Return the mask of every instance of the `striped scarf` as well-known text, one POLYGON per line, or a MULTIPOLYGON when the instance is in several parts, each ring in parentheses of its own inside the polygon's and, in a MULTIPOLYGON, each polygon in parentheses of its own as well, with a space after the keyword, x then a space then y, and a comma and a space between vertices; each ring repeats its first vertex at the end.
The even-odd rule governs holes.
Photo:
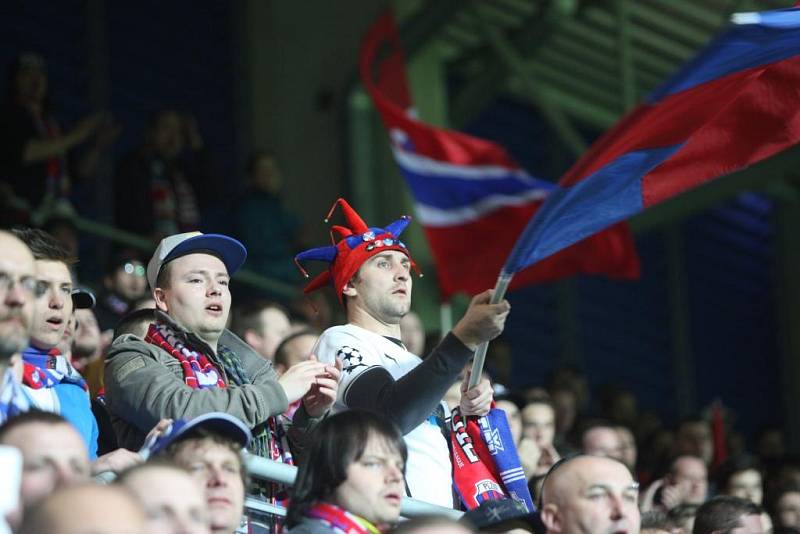
POLYGON ((29 411, 30 407, 30 402, 16 378, 13 369, 9 367, 4 374, 0 382, 0 423, 21 413, 29 411))
POLYGON ((151 324, 144 340, 167 352, 180 362, 186 384, 193 389, 202 389, 216 387, 225 389, 226 385, 219 372, 204 354, 188 347, 172 329, 167 324, 151 324))
POLYGON ((32 389, 50 388, 62 383, 71 383, 79 386, 88 392, 88 385, 82 376, 68 361, 57 348, 46 350, 36 348, 31 346, 25 349, 22 354, 23 358, 23 383, 32 389))
POLYGON ((528 488, 526 479, 509 428, 505 412, 493 407, 487 415, 482 417, 462 417, 459 407, 453 410, 451 422, 451 449, 453 458, 453 476, 454 486, 466 508, 472 510, 489 500, 499 500, 508 497, 524 504, 528 512, 534 512, 535 508, 528 488))

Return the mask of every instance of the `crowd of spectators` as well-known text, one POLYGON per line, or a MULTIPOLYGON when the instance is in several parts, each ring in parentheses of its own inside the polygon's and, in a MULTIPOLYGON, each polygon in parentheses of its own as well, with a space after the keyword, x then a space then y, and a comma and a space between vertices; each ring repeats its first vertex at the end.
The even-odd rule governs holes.
POLYGON ((78 281, 74 265, 78 261, 77 228, 70 224, 72 184, 94 172, 98 158, 113 142, 119 128, 102 115, 91 115, 63 133, 50 108, 45 63, 36 54, 22 54, 9 69, 5 136, 0 144, 3 225, 14 230, 0 230, 0 469, 0 531, 69 533, 88 532, 374 532, 460 532, 522 530, 541 532, 800 532, 800 462, 786 453, 780 429, 766 429, 750 451, 719 403, 670 427, 651 413, 639 413, 634 395, 614 385, 592 394, 580 369, 564 367, 529 388, 512 390, 486 376, 470 387, 469 361, 476 347, 502 333, 509 303, 491 304, 489 292, 476 296, 454 328, 426 351, 425 326, 410 309, 413 261, 399 237, 408 219, 396 221, 377 234, 342 200, 348 226, 335 256, 315 248, 303 259, 323 259, 332 263, 328 275, 308 286, 334 285, 345 319, 335 326, 332 310, 314 295, 288 303, 247 295, 235 303, 229 283, 249 252, 248 266, 279 280, 296 280, 292 259, 303 243, 300 222, 280 206, 281 172, 273 153, 255 153, 227 235, 200 233, 203 210, 219 194, 210 154, 191 115, 168 107, 153 114, 141 146, 119 161, 114 181, 116 225, 159 243, 146 253, 123 248, 112 253, 100 281, 78 281), (506 416, 525 479, 539 511, 533 513, 514 499, 484 502, 458 522, 440 517, 399 522, 404 495, 449 507, 461 506, 452 488, 453 461, 447 438, 449 415, 483 416, 493 402, 506 416), (248 456, 300 467, 294 488, 248 476, 248 456), (264 505, 287 509, 286 519, 264 512, 264 505))

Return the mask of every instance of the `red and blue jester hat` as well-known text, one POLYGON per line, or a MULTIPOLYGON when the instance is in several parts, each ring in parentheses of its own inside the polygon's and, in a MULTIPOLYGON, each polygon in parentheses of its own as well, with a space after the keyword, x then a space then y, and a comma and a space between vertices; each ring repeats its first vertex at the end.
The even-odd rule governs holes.
POLYGON ((332 225, 331 230, 332 245, 310 249, 300 253, 295 258, 295 262, 305 277, 310 277, 300 263, 311 260, 329 262, 329 269, 318 275, 305 286, 304 293, 309 293, 329 284, 333 285, 338 299, 342 304, 343 300, 342 290, 347 283, 354 276, 362 264, 372 256, 390 250, 395 250, 403 253, 411 260, 413 269, 418 269, 405 245, 398 237, 410 223, 411 218, 405 215, 384 228, 369 227, 349 204, 340 197, 334 204, 325 219, 327 224, 337 206, 341 207, 347 226, 332 225), (337 244, 334 233, 338 234, 339 240, 337 244))

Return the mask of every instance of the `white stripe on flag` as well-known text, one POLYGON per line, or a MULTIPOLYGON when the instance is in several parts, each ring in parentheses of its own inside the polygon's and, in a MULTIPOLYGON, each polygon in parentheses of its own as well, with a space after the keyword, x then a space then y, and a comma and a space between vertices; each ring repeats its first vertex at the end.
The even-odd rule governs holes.
POLYGON ((490 195, 473 204, 449 209, 442 209, 417 202, 415 206, 418 219, 422 225, 432 227, 443 227, 456 226, 477 220, 487 214, 504 207, 515 207, 546 198, 550 191, 542 189, 534 189, 515 195, 490 195))
POLYGON ((480 165, 468 166, 439 161, 425 156, 404 151, 395 145, 392 149, 398 165, 407 169, 411 172, 432 177, 457 178, 471 180, 486 180, 514 178, 534 186, 539 183, 521 168, 513 169, 497 165, 480 165))

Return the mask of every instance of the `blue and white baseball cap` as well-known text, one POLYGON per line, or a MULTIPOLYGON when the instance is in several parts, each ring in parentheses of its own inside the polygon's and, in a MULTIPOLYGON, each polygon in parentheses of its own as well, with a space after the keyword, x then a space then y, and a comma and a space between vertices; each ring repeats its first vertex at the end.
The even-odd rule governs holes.
POLYGON ((168 236, 162 239, 147 266, 147 278, 151 289, 155 288, 158 275, 163 265, 177 258, 196 252, 206 252, 210 251, 219 257, 226 267, 228 273, 231 277, 243 264, 247 256, 247 251, 243 244, 234 238, 220 234, 204 234, 200 232, 190 232, 168 236))
POLYGON ((163 451, 172 444, 186 437, 190 436, 193 431, 203 429, 230 439, 244 448, 248 446, 252 437, 251 431, 242 421, 224 412, 211 412, 189 420, 181 419, 174 421, 168 431, 158 437, 153 444, 148 447, 150 456, 156 455, 163 451))

